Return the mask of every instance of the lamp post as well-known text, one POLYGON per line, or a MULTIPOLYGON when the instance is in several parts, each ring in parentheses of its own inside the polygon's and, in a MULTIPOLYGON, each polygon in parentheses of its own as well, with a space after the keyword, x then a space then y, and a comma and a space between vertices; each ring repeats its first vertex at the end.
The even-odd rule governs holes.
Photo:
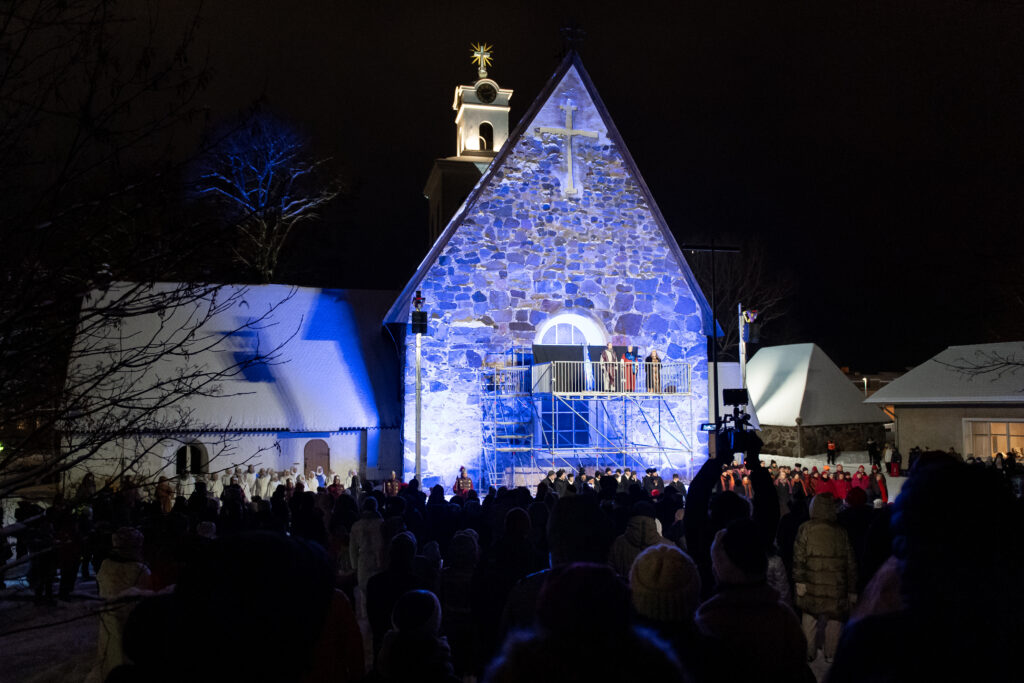
POLYGON ((739 357, 742 387, 746 389, 746 378, 747 344, 751 335, 750 330, 751 325, 756 319, 758 314, 758 310, 743 310, 741 302, 738 305, 739 323, 739 357))
POLYGON ((415 402, 415 477, 417 481, 421 481, 421 433, 422 411, 422 378, 421 355, 421 342, 422 336, 427 330, 427 312, 420 309, 425 301, 418 289, 413 299, 414 309, 412 313, 412 330, 416 337, 415 356, 416 397, 415 402))
POLYGON ((680 248, 694 252, 711 252, 711 301, 712 345, 711 349, 712 379, 714 387, 713 406, 713 414, 716 437, 720 430, 719 386, 718 367, 718 325, 715 311, 717 303, 715 256, 717 252, 732 253, 739 253, 740 249, 733 247, 718 247, 712 238, 710 245, 687 245, 680 248))

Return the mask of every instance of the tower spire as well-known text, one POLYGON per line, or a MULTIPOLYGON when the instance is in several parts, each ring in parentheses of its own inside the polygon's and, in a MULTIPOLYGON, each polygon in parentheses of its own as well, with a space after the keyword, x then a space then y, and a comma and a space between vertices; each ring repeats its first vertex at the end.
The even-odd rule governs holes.
POLYGON ((478 65, 478 75, 481 80, 487 77, 487 67, 492 64, 492 52, 493 46, 485 43, 476 43, 471 45, 471 50, 472 56, 471 63, 478 65))

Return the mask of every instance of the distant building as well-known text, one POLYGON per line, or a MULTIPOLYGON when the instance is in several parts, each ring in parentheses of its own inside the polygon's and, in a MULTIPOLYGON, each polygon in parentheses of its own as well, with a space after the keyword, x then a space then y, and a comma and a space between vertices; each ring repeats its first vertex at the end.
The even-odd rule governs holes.
MULTIPOLYGON (((76 340, 75 360, 69 370, 67 400, 79 406, 83 417, 71 423, 64 435, 70 445, 92 441, 103 445, 71 473, 74 480, 89 470, 103 478, 127 472, 147 477, 216 472, 248 465, 283 471, 297 465, 304 474, 319 466, 345 477, 350 469, 375 478, 401 466, 399 376, 396 348, 379 323, 395 292, 362 290, 327 290, 276 285, 248 286, 225 285, 212 294, 175 309, 130 316, 118 325, 106 325, 76 340), (161 350, 158 360, 139 369, 132 366, 130 356, 144 348, 161 350), (90 406, 102 407, 100 420, 90 419, 90 406), (180 377, 217 378, 214 382, 181 381, 180 377), (269 362, 247 363, 249 359, 270 353, 269 362), (178 392, 175 382, 188 386, 178 392), (113 363, 118 371, 105 371, 113 363)), ((113 303, 130 284, 116 282, 108 289, 91 293, 83 306, 87 309, 113 303)), ((153 291, 174 290, 175 283, 156 283, 153 291)))
POLYGON ((890 407, 895 415, 897 446, 904 455, 914 446, 944 451, 952 448, 965 456, 986 457, 1015 448, 1024 450, 1024 341, 949 347, 879 390, 866 400, 867 404, 890 407))
POLYGON ((836 364, 816 344, 807 343, 760 348, 747 364, 747 388, 759 419, 764 453, 795 457, 824 453, 826 441, 832 437, 842 451, 864 451, 869 438, 880 444, 884 443, 884 425, 891 420, 877 407, 863 404, 863 394, 854 387, 836 364))

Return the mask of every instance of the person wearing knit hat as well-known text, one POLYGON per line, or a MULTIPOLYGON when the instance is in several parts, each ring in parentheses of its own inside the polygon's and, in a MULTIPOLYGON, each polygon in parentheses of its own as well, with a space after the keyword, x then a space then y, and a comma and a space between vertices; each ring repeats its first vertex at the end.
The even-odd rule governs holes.
POLYGON ((700 602, 701 579, 699 569, 690 556, 675 546, 651 546, 638 555, 631 568, 629 578, 632 605, 637 625, 652 630, 668 642, 676 655, 695 680, 712 680, 707 674, 712 663, 706 659, 706 642, 694 625, 694 615, 700 602))
POLYGON ((700 632, 710 640, 708 656, 711 662, 730 661, 728 670, 717 671, 717 680, 749 681, 753 680, 788 681, 805 680, 808 672, 805 659, 806 641, 799 621, 793 611, 780 600, 778 592, 766 583, 768 560, 756 523, 748 519, 742 519, 717 532, 711 549, 713 572, 718 586, 715 594, 698 608, 694 622, 700 632), (736 643, 742 643, 744 656, 740 659, 734 656, 736 643))
POLYGON ((647 548, 636 557, 630 570, 629 579, 632 595, 632 604, 637 614, 644 618, 661 622, 691 621, 699 603, 700 579, 697 567, 691 558, 677 547, 665 545, 658 545, 647 548))

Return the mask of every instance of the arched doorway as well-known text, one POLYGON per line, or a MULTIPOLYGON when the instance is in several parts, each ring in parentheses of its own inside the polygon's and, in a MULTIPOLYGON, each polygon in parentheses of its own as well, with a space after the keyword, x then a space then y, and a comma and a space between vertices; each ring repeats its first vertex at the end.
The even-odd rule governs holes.
POLYGON ((204 446, 197 442, 192 442, 178 448, 175 455, 176 473, 177 477, 183 475, 187 472, 194 474, 204 474, 209 472, 209 463, 208 454, 204 446))
POLYGON ((325 474, 329 472, 330 468, 330 448, 326 441, 322 439, 312 439, 305 444, 304 449, 304 461, 303 474, 306 475, 311 471, 315 472, 319 466, 325 474))

